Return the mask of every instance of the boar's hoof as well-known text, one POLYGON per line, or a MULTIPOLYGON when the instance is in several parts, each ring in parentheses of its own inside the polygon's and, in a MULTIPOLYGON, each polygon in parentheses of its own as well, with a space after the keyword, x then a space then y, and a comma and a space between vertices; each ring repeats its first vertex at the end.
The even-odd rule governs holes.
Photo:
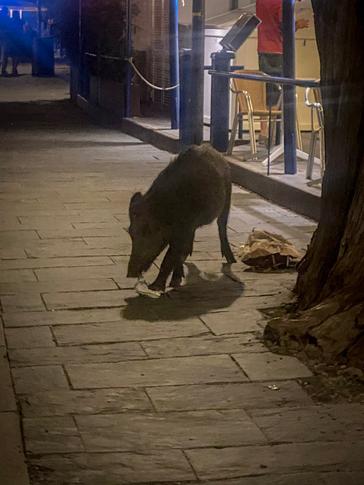
POLYGON ((156 281, 154 282, 148 286, 149 289, 154 291, 161 292, 165 292, 165 284, 160 283, 156 281))
POLYGON ((176 289, 181 287, 182 286, 182 282, 183 278, 181 277, 172 278, 172 279, 170 283, 170 287, 176 289))

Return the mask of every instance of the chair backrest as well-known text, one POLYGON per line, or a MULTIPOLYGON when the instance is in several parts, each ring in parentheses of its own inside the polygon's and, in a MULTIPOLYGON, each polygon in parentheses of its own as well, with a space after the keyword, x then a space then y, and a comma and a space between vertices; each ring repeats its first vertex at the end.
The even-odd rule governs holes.
MULTIPOLYGON (((317 121, 320 128, 324 128, 324 118, 321 89, 320 87, 316 87, 312 88, 307 88, 305 93, 305 105, 312 109, 312 117, 314 112, 316 113, 317 121), (311 92, 313 96, 313 101, 311 101, 310 96, 311 92)), ((313 124, 313 117, 312 122, 313 124)))
POLYGON ((321 104, 321 107, 323 104, 321 92, 321 88, 319 87, 315 87, 317 88, 313 88, 313 93, 316 104, 317 103, 321 104))
MULTIPOLYGON (((259 111, 267 110, 266 93, 266 83, 258 81, 254 81, 245 79, 233 79, 233 87, 234 91, 239 92, 245 91, 249 93, 252 101, 253 109, 259 111)), ((239 106, 239 111, 245 114, 248 110, 247 109, 245 97, 241 95, 237 94, 239 106)), ((249 74, 254 74, 265 75, 261 71, 255 70, 239 70, 234 73, 249 74)))
POLYGON ((321 91, 321 88, 318 87, 313 89, 313 93, 315 101, 320 107, 317 111, 317 117, 320 128, 324 129, 324 120, 323 103, 321 91))

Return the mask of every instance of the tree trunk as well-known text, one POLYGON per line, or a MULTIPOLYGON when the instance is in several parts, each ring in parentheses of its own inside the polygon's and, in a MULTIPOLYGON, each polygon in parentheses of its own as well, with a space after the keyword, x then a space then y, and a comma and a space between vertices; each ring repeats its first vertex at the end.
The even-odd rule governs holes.
POLYGON ((296 288, 300 313, 297 319, 271 322, 267 329, 267 335, 277 341, 288 343, 292 338, 303 344, 316 344, 328 358, 348 357, 363 365, 364 347, 364 75, 364 2, 360 0, 312 0, 315 17, 316 34, 321 63, 321 83, 324 108, 326 143, 326 169, 323 181, 321 218, 307 253, 299 268, 299 274, 296 288))

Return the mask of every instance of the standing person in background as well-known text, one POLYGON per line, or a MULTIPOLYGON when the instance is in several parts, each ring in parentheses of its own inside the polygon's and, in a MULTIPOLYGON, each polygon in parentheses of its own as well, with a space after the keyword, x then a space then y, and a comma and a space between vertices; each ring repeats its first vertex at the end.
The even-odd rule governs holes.
MULTIPOLYGON (((256 15, 262 21, 258 29, 258 45, 259 69, 267 75, 276 76, 283 76, 283 44, 282 21, 282 0, 256 0, 256 15)), ((280 95, 280 91, 278 85, 267 84, 267 101, 268 107, 273 107, 277 105, 280 95)), ((268 138, 266 122, 261 122, 261 133, 259 139, 260 142, 267 143, 268 138)), ((309 27, 309 21, 304 19, 296 20, 296 31, 305 28, 309 27)))
POLYGON ((1 76, 7 76, 7 67, 9 54, 10 32, 10 22, 9 11, 7 7, 2 7, 0 11, 0 50, 1 72, 1 76))
POLYGON ((24 50, 25 51, 21 54, 25 61, 32 62, 33 52, 33 44, 34 40, 37 35, 36 31, 34 30, 28 22, 25 22, 23 30, 24 50))
POLYGON ((21 55, 22 55, 24 43, 23 30, 23 23, 20 17, 19 11, 14 11, 10 23, 10 34, 9 51, 9 55, 12 59, 12 76, 18 76, 18 70, 17 70, 21 55))

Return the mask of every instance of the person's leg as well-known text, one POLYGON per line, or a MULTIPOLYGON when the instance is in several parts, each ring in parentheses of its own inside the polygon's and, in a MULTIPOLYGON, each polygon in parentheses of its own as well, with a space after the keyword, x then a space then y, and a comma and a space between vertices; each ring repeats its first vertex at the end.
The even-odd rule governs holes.
POLYGON ((4 75, 5 75, 7 71, 8 59, 8 49, 6 43, 7 42, 4 42, 1 47, 1 74, 4 75))
MULTIPOLYGON (((261 127, 259 136, 258 143, 266 145, 268 142, 268 125, 266 121, 261 121, 260 126, 261 127)), ((269 70, 269 64, 267 60, 267 58, 268 54, 263 53, 259 53, 259 69, 262 73, 268 74, 267 70, 269 70)), ((268 97, 268 85, 267 87, 267 99, 268 97)))
POLYGON ((19 62, 19 57, 16 55, 15 54, 12 58, 12 75, 14 76, 18 76, 18 70, 17 70, 19 62))
MULTIPOLYGON (((259 69, 266 74, 272 76, 283 76, 283 56, 279 54, 261 53, 259 56, 259 69)), ((266 88, 266 94, 267 108, 272 107, 272 108, 276 107, 279 101, 280 95, 280 90, 278 85, 270 83, 271 84, 267 83, 266 88)), ((261 121, 261 128, 260 141, 267 144, 268 140, 268 123, 265 121, 261 121)))

